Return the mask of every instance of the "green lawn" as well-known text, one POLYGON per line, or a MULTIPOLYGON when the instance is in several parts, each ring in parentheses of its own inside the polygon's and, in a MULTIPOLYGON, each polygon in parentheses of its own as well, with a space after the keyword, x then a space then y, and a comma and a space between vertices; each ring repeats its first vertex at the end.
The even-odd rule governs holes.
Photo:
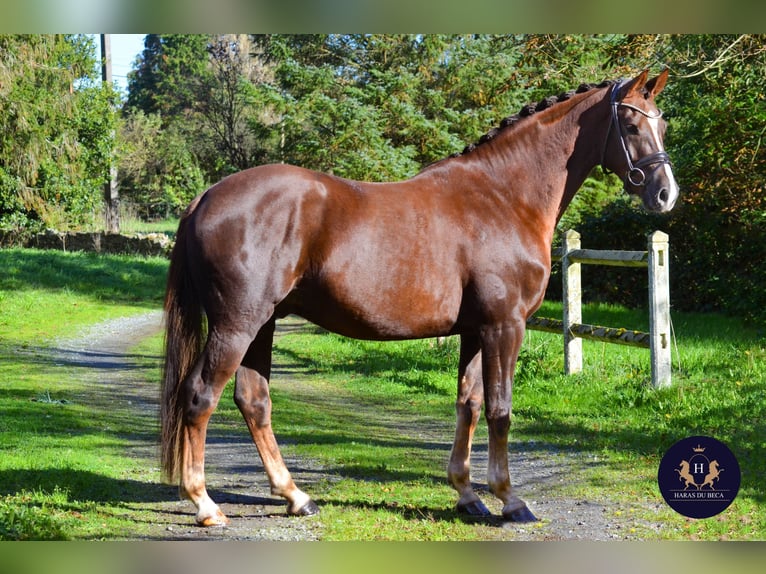
MULTIPOLYGON (((125 455, 135 439, 153 440, 155 423, 150 419, 136 421, 127 408, 110 401, 95 404, 93 382, 88 380, 86 368, 57 359, 51 351, 58 339, 72 337, 83 327, 112 318, 128 316, 160 308, 168 262, 162 259, 12 249, 0 251, 0 335, 0 456, 0 540, 104 538, 119 537, 134 528, 135 515, 127 500, 141 500, 157 476, 144 462, 125 455)), ((136 358, 137 376, 156 377, 156 360, 136 358)))
MULTIPOLYGON (((674 385, 664 390, 651 389, 647 350, 584 341, 584 373, 564 376, 561 337, 537 332, 527 333, 515 384, 511 444, 585 461, 575 478, 552 486, 546 497, 622 501, 616 511, 630 517, 628 537, 647 539, 766 539, 765 477, 766 423, 766 351, 763 338, 735 319, 718 316, 673 313, 678 350, 674 352, 674 385), (706 520, 688 520, 659 503, 656 475, 660 457, 677 439, 696 434, 711 435, 729 445, 739 460, 743 479, 738 499, 722 515, 706 520), (660 531, 644 528, 645 523, 662 523, 660 531)), ((174 495, 173 488, 158 484, 156 461, 127 456, 131 445, 152 443, 157 424, 150 416, 135 420, 127 406, 89 399, 93 389, 82 366, 52 363, 49 351, 56 340, 103 320, 160 308, 168 262, 162 259, 91 255, 29 250, 0 250, 0 423, 0 539, 90 539, 135 537, 150 518, 141 504, 174 495)), ((494 525, 465 523, 453 513, 454 493, 446 483, 444 444, 449 444, 454 427, 456 344, 451 340, 441 347, 430 341, 375 343, 347 339, 315 331, 287 333, 276 342, 274 386, 274 426, 285 451, 312 457, 338 479, 312 484, 310 491, 320 504, 326 540, 513 539, 513 533, 494 525), (431 424, 440 444, 412 436, 409 429, 431 424)), ((585 322, 645 329, 645 314, 616 307, 586 306, 585 322)), ((161 336, 146 341, 135 353, 135 379, 150 384, 157 379, 161 336)), ((222 400, 213 424, 243 432, 241 418, 230 400, 222 400)), ((543 315, 560 316, 560 307, 554 304, 545 307, 543 315)), ((483 422, 474 441, 479 446, 487 441, 483 422)), ((545 516, 534 528, 545 533, 545 516)))

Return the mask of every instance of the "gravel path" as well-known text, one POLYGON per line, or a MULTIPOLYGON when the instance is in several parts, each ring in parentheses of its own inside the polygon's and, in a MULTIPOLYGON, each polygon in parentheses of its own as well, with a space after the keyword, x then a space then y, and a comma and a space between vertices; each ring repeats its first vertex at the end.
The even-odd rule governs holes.
MULTIPOLYGON (((147 503, 157 519, 140 538, 166 540, 317 540, 322 538, 322 515, 305 518, 286 517, 284 500, 272 497, 258 456, 243 423, 241 432, 210 431, 207 444, 207 480, 210 494, 231 520, 230 526, 204 529, 194 526, 192 503, 177 500, 175 487, 165 486, 159 501, 147 503)), ((563 453, 546 444, 515 443, 512 439, 510 447, 513 485, 538 517, 546 519, 543 525, 504 525, 504 538, 519 540, 595 540, 636 539, 635 531, 658 530, 659 524, 635 523, 628 502, 569 499, 550 495, 550 488, 568 482, 585 462, 583 453, 563 453)), ((135 409, 135 416, 156 427, 157 383, 137 372, 137 357, 132 350, 138 342, 161 331, 162 316, 160 311, 104 322, 66 340, 58 341, 56 362, 88 367, 88 377, 95 383, 89 401, 122 401, 135 409)), ((387 413, 384 424, 389 425, 405 438, 428 442, 444 452, 445 467, 455 426, 445 421, 423 426, 387 413)), ((309 492, 314 481, 338 479, 314 461, 284 457, 297 484, 309 492)), ((159 473, 156 441, 137 436, 131 447, 130 455, 145 458, 159 473)), ((478 485, 486 483, 486 444, 475 444, 472 462, 473 478, 478 485)), ((294 391, 301 384, 299 379, 290 380, 291 365, 281 364, 272 385, 289 384, 294 391)), ((500 512, 499 503, 485 492, 481 496, 495 514, 500 512)), ((327 400, 326 396, 312 396, 312 388, 304 386, 305 400, 327 400)), ((658 510, 660 502, 644 505, 643 510, 658 510)), ((380 412, 368 415, 374 420, 380 419, 380 412)), ((295 329, 295 322, 282 328, 295 329)), ((358 410, 373 408, 358 404, 358 410)))

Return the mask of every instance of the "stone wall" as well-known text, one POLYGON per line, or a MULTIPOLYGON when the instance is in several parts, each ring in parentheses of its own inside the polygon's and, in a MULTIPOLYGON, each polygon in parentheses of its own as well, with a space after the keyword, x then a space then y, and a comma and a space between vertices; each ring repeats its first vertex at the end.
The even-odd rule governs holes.
POLYGON ((117 254, 136 254, 154 256, 168 256, 174 242, 169 236, 159 233, 137 234, 127 235, 98 232, 61 232, 49 229, 44 232, 27 237, 15 236, 8 234, 0 235, 0 246, 18 246, 43 249, 50 249, 68 251, 82 251, 117 254))

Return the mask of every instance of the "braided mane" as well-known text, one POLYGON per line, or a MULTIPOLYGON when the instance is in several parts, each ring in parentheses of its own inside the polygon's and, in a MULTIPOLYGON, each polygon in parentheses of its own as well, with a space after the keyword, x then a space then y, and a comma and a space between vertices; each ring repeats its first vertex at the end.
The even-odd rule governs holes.
POLYGON ((543 99, 536 104, 530 104, 523 107, 518 113, 503 119, 498 127, 493 128, 484 135, 475 143, 469 144, 460 152, 455 153, 448 157, 458 157, 469 153, 473 151, 479 146, 494 139, 501 131, 514 125, 523 119, 529 117, 558 103, 568 100, 576 94, 584 93, 593 89, 607 87, 612 85, 617 82, 611 80, 607 80, 597 84, 582 84, 575 90, 563 93, 557 96, 551 96, 543 99))

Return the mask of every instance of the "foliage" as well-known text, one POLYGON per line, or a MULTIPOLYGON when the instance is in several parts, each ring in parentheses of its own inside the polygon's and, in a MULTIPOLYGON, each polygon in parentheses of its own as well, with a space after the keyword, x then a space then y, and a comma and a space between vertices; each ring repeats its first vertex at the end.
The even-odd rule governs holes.
POLYGON ((137 58, 133 69, 128 75, 128 95, 124 106, 128 110, 141 110, 146 114, 160 114, 166 125, 180 116, 184 116, 195 104, 196 97, 195 90, 196 78, 206 73, 209 35, 175 34, 158 35, 149 33, 144 40, 144 50, 137 58))
POLYGON ((130 203, 135 211, 145 220, 162 219, 181 212, 195 196, 202 192, 206 187, 204 175, 186 142, 185 135, 179 132, 177 123, 162 129, 160 114, 146 114, 138 109, 127 114, 120 124, 118 155, 118 178, 122 200, 130 203))
MULTIPOLYGON (((763 95, 766 91, 766 50, 763 37, 721 36, 675 36, 668 39, 666 48, 674 53, 680 78, 671 82, 662 97, 670 126, 667 145, 683 194, 678 206, 668 217, 649 216, 636 211, 635 205, 622 201, 589 216, 579 225, 584 245, 590 248, 644 249, 645 235, 656 228, 669 233, 671 249, 671 296, 675 309, 704 311, 721 310, 744 317, 762 327, 766 326, 766 292, 762 289, 766 276, 763 266, 757 264, 766 254, 766 189, 763 176, 766 171, 766 154, 763 143, 766 108, 763 95)), ((602 286, 594 286, 592 293, 596 299, 608 299, 635 306, 645 304, 646 294, 639 284, 643 279, 636 274, 623 271, 610 271, 602 286)))
MULTIPOLYGON (((661 220, 632 212, 636 207, 619 199, 618 179, 595 170, 564 216, 559 229, 578 227, 587 247, 642 249, 645 234, 657 227, 671 234, 673 298, 680 309, 726 310, 766 326, 765 271, 753 262, 763 253, 766 212, 763 181, 766 74, 766 44, 764 35, 539 35, 395 35, 363 34, 185 35, 146 35, 145 47, 129 77, 129 92, 117 127, 112 89, 96 87, 92 40, 80 35, 0 36, 0 225, 8 228, 83 224, 99 209, 107 164, 116 152, 122 195, 143 218, 177 216, 189 199, 226 174, 267 162, 288 162, 351 178, 378 181, 410 177, 425 165, 461 150, 523 105, 576 87, 580 83, 630 75, 638 69, 670 66, 672 75, 661 101, 669 123, 667 145, 683 195, 673 215, 661 220)), ((618 269, 614 280, 593 292, 596 299, 643 305, 642 289, 618 269)))
POLYGON ((205 163, 214 169, 210 174, 211 178, 217 179, 232 172, 252 167, 258 160, 261 147, 249 125, 258 115, 260 104, 257 99, 254 82, 263 81, 262 74, 263 70, 258 59, 251 54, 249 41, 246 35, 232 37, 228 36, 216 36, 209 45, 209 71, 199 78, 195 88, 197 102, 195 108, 200 115, 202 132, 206 134, 210 142, 207 153, 210 158, 217 158, 218 162, 211 162, 209 158, 205 163))
POLYGON ((0 40, 0 226, 7 227, 80 224, 89 219, 100 200, 100 193, 112 148, 111 134, 114 124, 114 115, 110 109, 115 97, 112 88, 94 85, 95 64, 92 40, 85 36, 57 35, 1 35, 0 40))
POLYGON ((766 149, 763 144, 766 120, 766 49, 764 36, 682 36, 674 39, 675 48, 687 57, 680 70, 690 77, 674 89, 672 101, 679 111, 678 130, 682 139, 673 138, 673 150, 684 178, 684 209, 673 223, 674 238, 679 244, 677 249, 683 253, 679 266, 684 290, 678 295, 682 299, 699 290, 704 295, 708 306, 747 316, 766 327, 766 294, 762 288, 766 277, 761 261, 766 243, 766 149))
POLYGON ((264 161, 267 142, 257 128, 258 123, 268 121, 269 109, 259 97, 258 85, 268 80, 269 71, 252 51, 247 35, 169 35, 146 35, 144 52, 139 58, 135 70, 129 74, 129 95, 123 110, 126 120, 136 128, 142 112, 146 118, 156 117, 150 122, 155 127, 142 134, 146 139, 143 146, 141 131, 127 132, 135 147, 154 147, 166 131, 171 134, 170 154, 147 169, 130 169, 132 157, 123 158, 122 164, 125 168, 122 180, 131 200, 142 204, 147 193, 152 196, 151 216, 179 214, 187 202, 192 188, 199 194, 209 182, 264 161), (147 183, 141 174, 152 173, 154 181, 146 190, 147 183))
MULTIPOLYGON (((285 137, 280 159, 351 178, 380 181, 409 177, 425 165, 458 151, 541 93, 541 87, 549 91, 540 97, 571 87, 559 77, 551 78, 539 85, 537 63, 525 60, 530 38, 523 36, 374 35, 270 36, 257 38, 266 55, 275 63, 275 82, 279 89, 275 106, 283 120, 273 128, 281 130, 285 137)), ((572 73, 580 74, 579 81, 602 80, 603 70, 569 61, 572 73)), ((588 41, 592 50, 599 50, 602 41, 597 38, 588 41)))

